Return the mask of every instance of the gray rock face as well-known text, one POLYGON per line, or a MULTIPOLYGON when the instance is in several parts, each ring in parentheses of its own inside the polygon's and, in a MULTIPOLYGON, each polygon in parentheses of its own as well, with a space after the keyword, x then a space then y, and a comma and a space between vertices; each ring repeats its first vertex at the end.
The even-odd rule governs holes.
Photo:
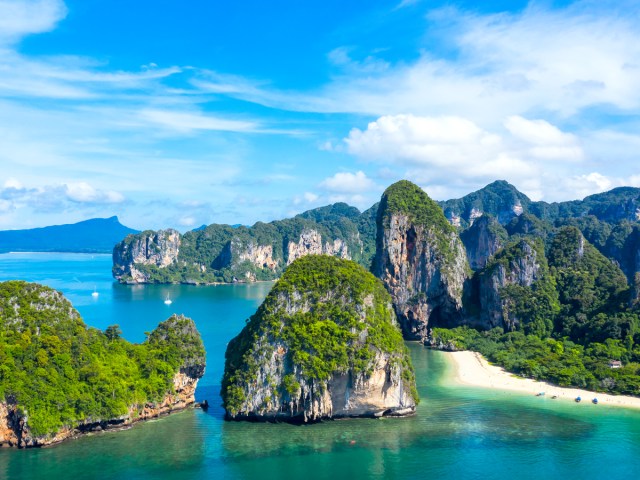
POLYGON ((305 423, 328 418, 398 416, 413 414, 417 400, 413 370, 396 321, 389 295, 380 282, 364 269, 351 262, 327 256, 305 256, 291 265, 240 334, 229 343, 221 392, 228 420, 275 420, 305 423))
POLYGON ((135 265, 153 265, 164 268, 177 262, 181 241, 180 233, 172 229, 156 231, 145 231, 140 234, 130 236, 115 246, 113 251, 114 277, 119 280, 125 276, 130 277, 130 283, 146 283, 150 279, 135 265))
POLYGON ((297 242, 289 241, 287 248, 287 265, 289 265, 299 258, 308 255, 318 255, 322 254, 334 256, 345 259, 351 259, 347 244, 341 239, 336 239, 332 242, 327 241, 323 243, 322 235, 317 230, 304 230, 301 234, 297 242))
MULTIPOLYGON (((275 274, 279 267, 280 263, 279 259, 274 258, 273 245, 260 245, 253 241, 246 243, 237 238, 233 238, 225 246, 218 257, 214 261, 212 265, 212 269, 220 269, 228 267, 237 267, 242 263, 246 261, 258 269, 266 270, 275 274)), ((245 271, 245 280, 251 282, 256 281, 255 273, 249 271, 245 271)))
POLYGON ((259 240, 244 231, 234 235, 232 229, 228 228, 213 240, 206 231, 199 236, 201 242, 194 240, 193 232, 186 233, 184 237, 174 230, 147 231, 129 236, 113 248, 113 276, 122 283, 161 283, 168 282, 167 278, 185 283, 206 283, 220 280, 253 282, 259 278, 264 280, 277 278, 286 266, 306 255, 324 254, 352 260, 354 253, 358 259, 363 255, 364 245, 357 230, 341 238, 330 238, 316 229, 306 228, 291 239, 280 235, 277 231, 271 231, 272 236, 261 236, 259 240), (210 246, 226 235, 229 241, 220 242, 218 247, 210 246), (198 273, 183 274, 185 267, 198 273), (207 258, 206 249, 216 252, 207 258))
POLYGON ((474 270, 478 270, 484 268, 489 260, 498 250, 504 246, 504 242, 508 236, 505 230, 500 226, 496 220, 485 215, 476 220, 471 227, 461 233, 460 237, 465 247, 470 267, 474 270))
POLYGON ((428 328, 435 326, 455 326, 462 321, 462 300, 463 286, 467 276, 467 262, 465 250, 456 232, 436 232, 437 226, 426 226, 413 224, 407 215, 400 213, 391 215, 388 227, 379 225, 378 238, 378 248, 374 264, 374 274, 382 280, 392 297, 396 313, 406 339, 424 340, 428 335, 428 328))
POLYGON ((500 260, 488 266, 485 271, 480 272, 479 281, 480 320, 484 328, 502 327, 509 331, 514 330, 518 324, 518 319, 513 316, 509 309, 501 290, 508 285, 517 285, 523 287, 530 287, 540 278, 541 266, 536 249, 526 240, 523 240, 509 250, 515 253, 509 261, 500 260))

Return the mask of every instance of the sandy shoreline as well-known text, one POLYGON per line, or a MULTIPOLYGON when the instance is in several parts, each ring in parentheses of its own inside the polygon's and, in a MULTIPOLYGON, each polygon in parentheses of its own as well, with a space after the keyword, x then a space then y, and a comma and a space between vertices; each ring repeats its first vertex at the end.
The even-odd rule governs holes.
POLYGON ((504 391, 515 391, 535 395, 541 392, 545 392, 545 397, 550 398, 556 395, 559 400, 574 401, 579 395, 582 399, 581 405, 591 405, 593 398, 598 398, 598 405, 606 405, 640 409, 640 398, 619 395, 613 395, 573 388, 563 388, 539 381, 517 377, 498 366, 490 365, 484 357, 478 353, 469 351, 460 352, 444 352, 455 366, 455 380, 458 384, 488 388, 504 391))

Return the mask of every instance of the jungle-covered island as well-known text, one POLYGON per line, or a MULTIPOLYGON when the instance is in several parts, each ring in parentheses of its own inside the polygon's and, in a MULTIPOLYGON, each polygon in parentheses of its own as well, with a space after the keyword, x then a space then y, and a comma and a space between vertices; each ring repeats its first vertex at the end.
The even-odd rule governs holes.
POLYGON ((178 410, 194 403, 195 388, 205 369, 205 350, 200 336, 192 319, 176 315, 159 324, 142 344, 133 344, 120 337, 120 328, 114 324, 103 331, 87 327, 76 310, 62 294, 48 287, 21 281, 0 282, 0 446, 35 447, 49 445, 83 433, 127 426, 135 422, 178 410))
POLYGON ((227 347, 225 369, 221 392, 228 419, 278 420, 304 423, 330 418, 400 416, 414 413, 418 399, 413 368, 394 314, 391 298, 380 281, 355 262, 329 256, 311 255, 297 260, 290 265, 243 330, 227 347))

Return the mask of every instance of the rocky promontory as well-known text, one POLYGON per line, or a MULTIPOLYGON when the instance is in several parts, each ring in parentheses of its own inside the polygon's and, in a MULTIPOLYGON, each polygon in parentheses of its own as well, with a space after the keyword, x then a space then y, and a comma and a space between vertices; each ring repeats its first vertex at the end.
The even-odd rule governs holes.
POLYGON ((373 248, 374 217, 370 211, 362 213, 357 209, 342 203, 338 203, 305 212, 293 218, 268 223, 258 222, 251 227, 214 224, 182 234, 174 230, 147 231, 127 236, 113 248, 113 276, 122 283, 134 284, 147 283, 185 283, 189 284, 251 282, 278 278, 289 264, 306 255, 325 254, 353 260, 368 268, 370 264, 373 248))
POLYGON ((373 266, 373 273, 381 279, 391 295, 397 316, 406 339, 426 339, 429 328, 435 326, 453 326, 462 321, 462 307, 463 287, 469 271, 465 249, 454 227, 449 224, 441 208, 419 187, 405 179, 390 186, 383 194, 378 211, 377 224, 376 254, 373 266))
POLYGON ((309 255, 294 261, 288 268, 242 331, 228 346, 221 392, 227 419, 308 422, 341 417, 364 417, 400 416, 414 413, 418 399, 411 362, 396 321, 391 298, 380 281, 356 263, 329 256, 309 255))
POLYGON ((132 344, 121 338, 118 325, 111 326, 104 332, 86 326, 75 309, 59 292, 37 284, 13 281, 0 284, 0 446, 35 447, 50 445, 87 432, 126 427, 133 423, 182 409, 194 403, 194 391, 205 370, 205 352, 201 338, 191 319, 175 315, 160 324, 142 344, 132 344))

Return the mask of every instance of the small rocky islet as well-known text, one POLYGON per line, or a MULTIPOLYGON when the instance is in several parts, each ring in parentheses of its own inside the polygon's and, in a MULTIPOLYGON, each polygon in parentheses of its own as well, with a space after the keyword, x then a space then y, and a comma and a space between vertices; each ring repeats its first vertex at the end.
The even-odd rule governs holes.
POLYGON ((296 260, 287 269, 239 335, 228 344, 221 394, 227 418, 234 420, 260 420, 297 422, 301 423, 343 417, 367 417, 402 416, 414 413, 418 399, 413 368, 396 319, 390 296, 380 281, 356 263, 328 256, 309 255, 296 260))

